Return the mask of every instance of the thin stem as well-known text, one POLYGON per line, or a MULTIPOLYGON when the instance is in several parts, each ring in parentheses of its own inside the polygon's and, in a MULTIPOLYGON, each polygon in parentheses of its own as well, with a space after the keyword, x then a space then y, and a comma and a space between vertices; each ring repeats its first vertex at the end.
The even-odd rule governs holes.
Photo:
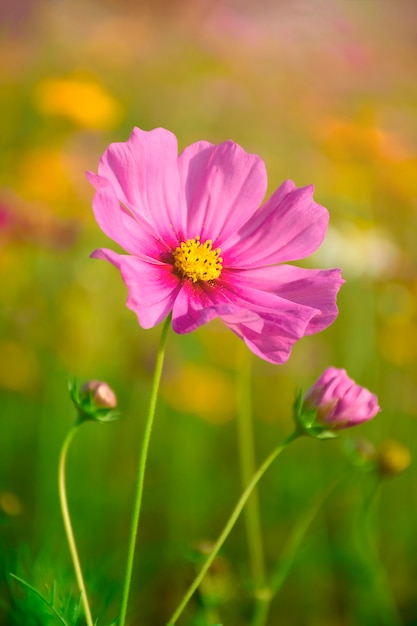
POLYGON ((131 583, 134 557, 139 521, 143 490, 145 471, 150 439, 156 406, 159 387, 163 366, 167 333, 171 320, 171 316, 168 316, 163 326, 156 361, 152 386, 150 401, 138 466, 135 497, 132 515, 131 526, 126 569, 119 621, 119 626, 124 626, 125 622, 130 589, 131 583))
POLYGON ((363 505, 360 523, 358 524, 359 538, 359 546, 368 568, 371 582, 375 596, 376 605, 379 609, 381 623, 385 626, 402 626, 402 620, 395 602, 384 567, 380 560, 374 537, 372 530, 372 509, 382 480, 377 479, 372 488, 363 505))
MULTIPOLYGON (((256 469, 253 426, 251 387, 251 353, 244 344, 241 344, 240 361, 238 371, 238 405, 237 418, 238 440, 240 456, 240 466, 242 487, 248 484, 256 469)), ((252 494, 248 501, 244 512, 252 581, 253 587, 258 590, 264 584, 265 576, 265 564, 260 517, 258 490, 254 489, 252 494)))
POLYGON ((195 591, 197 589, 205 575, 231 531, 254 488, 272 463, 286 447, 291 442, 302 434, 295 430, 291 435, 284 440, 279 446, 272 451, 252 477, 252 478, 240 497, 232 513, 226 523, 220 535, 206 561, 198 574, 186 592, 177 608, 168 622, 168 626, 174 626, 177 620, 195 591))
POLYGON ((68 450, 74 436, 80 424, 76 423, 71 429, 67 435, 62 446, 59 461, 59 493, 62 515, 66 534, 77 582, 80 592, 85 614, 86 621, 88 626, 94 626, 85 585, 80 564, 70 517, 67 499, 65 474, 66 460, 68 450))
POLYGON ((259 595, 252 622, 252 626, 264 626, 267 621, 270 606, 271 602, 282 586, 290 570, 297 552, 307 532, 324 502, 332 491, 340 482, 345 472, 329 484, 317 497, 313 499, 306 511, 303 512, 295 524, 285 546, 281 556, 271 576, 269 584, 259 595))

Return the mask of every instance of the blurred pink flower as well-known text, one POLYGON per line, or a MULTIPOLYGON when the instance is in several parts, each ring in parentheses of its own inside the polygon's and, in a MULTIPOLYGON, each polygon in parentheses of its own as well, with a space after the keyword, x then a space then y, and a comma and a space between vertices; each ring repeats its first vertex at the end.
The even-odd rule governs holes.
POLYGON ((11 216, 10 216, 8 208, 2 204, 0 204, 0 229, 6 229, 8 226, 11 220, 11 216))
POLYGON ((328 367, 307 393, 304 400, 304 407, 317 409, 317 422, 324 424, 336 429, 346 428, 360 424, 373 418, 380 410, 377 397, 365 388, 357 384, 349 377, 344 369, 328 367))
POLYGON ((301 259, 315 251, 325 237, 328 221, 328 210, 312 201, 313 186, 297 189, 293 181, 285 181, 258 210, 268 186, 264 162, 256 155, 249 154, 231 140, 215 146, 203 140, 189 146, 178 156, 177 137, 161 127, 148 132, 135 128, 127 142, 111 144, 100 159, 98 175, 88 172, 87 177, 96 190, 92 207, 98 224, 105 234, 127 251, 129 255, 121 255, 108 249, 94 250, 92 257, 107 260, 118 268, 128 290, 127 306, 135 312, 142 328, 154 327, 171 312, 174 332, 187 333, 218 316, 257 356, 274 363, 283 363, 288 359, 293 344, 303 336, 317 333, 330 325, 337 316, 336 295, 343 281, 340 270, 308 270, 279 263, 301 259))

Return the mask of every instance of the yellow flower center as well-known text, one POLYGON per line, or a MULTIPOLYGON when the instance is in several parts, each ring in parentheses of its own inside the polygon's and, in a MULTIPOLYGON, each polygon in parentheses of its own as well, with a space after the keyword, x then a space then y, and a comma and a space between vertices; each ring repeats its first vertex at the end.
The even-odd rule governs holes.
POLYGON ((223 260, 220 256, 221 248, 213 249, 211 240, 207 240, 202 244, 199 236, 183 242, 173 251, 174 267, 177 273, 183 278, 189 278, 194 283, 200 280, 207 281, 217 279, 221 273, 223 260))

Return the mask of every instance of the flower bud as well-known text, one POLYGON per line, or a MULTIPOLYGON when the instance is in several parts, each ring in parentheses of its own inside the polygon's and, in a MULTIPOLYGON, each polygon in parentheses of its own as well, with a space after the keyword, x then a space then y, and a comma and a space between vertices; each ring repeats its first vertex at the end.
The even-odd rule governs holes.
POLYGON ((117 405, 117 400, 116 395, 106 382, 96 380, 92 380, 81 386, 80 393, 83 394, 89 394, 94 405, 98 408, 116 409, 117 405))
POLYGON ((69 388, 71 398, 78 411, 78 418, 80 422, 88 420, 99 421, 112 421, 119 418, 119 413, 115 410, 117 406, 117 401, 116 394, 107 383, 96 380, 92 380, 85 383, 80 387, 77 381, 70 381, 69 388))
POLYGON ((376 460, 377 464, 377 469, 381 477, 390 477, 395 476, 403 472, 411 464, 411 457, 409 449, 398 442, 393 440, 386 440, 381 446, 378 451, 376 460))
POLYGON ((343 449, 346 455, 353 466, 366 470, 374 470, 376 459, 376 450, 374 444, 363 438, 351 438, 347 437, 344 441, 343 449))
MULTIPOLYGON (((230 597, 233 591, 233 584, 229 561, 222 555, 217 555, 211 565, 199 587, 199 592, 204 606, 214 609, 225 603, 230 597)), ((201 565, 212 552, 214 545, 211 541, 203 540, 193 545, 191 549, 190 556, 199 570, 201 565)))
POLYGON ((331 367, 326 369, 322 375, 310 389, 303 399, 302 392, 298 392, 294 405, 294 417, 297 427, 297 433, 321 439, 334 438, 338 430, 357 425, 374 417, 380 410, 377 397, 366 389, 356 384, 353 380, 349 378, 345 370, 331 367))
POLYGON ((316 423, 331 429, 342 429, 354 426, 371 419, 380 411, 377 396, 354 382, 347 374, 345 370, 332 367, 326 369, 320 377, 307 393, 304 399, 304 408, 316 410, 316 423))

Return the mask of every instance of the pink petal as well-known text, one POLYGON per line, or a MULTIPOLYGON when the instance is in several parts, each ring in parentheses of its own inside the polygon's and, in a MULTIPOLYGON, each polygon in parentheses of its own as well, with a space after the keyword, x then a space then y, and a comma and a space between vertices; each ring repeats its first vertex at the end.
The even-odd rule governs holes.
POLYGON ((93 210, 97 223, 104 233, 131 254, 142 258, 159 259, 161 255, 167 252, 166 246, 158 240, 156 234, 140 215, 135 219, 120 205, 112 185, 106 178, 87 172, 87 177, 90 183, 95 187, 96 191, 93 201, 93 210))
POLYGON ((312 318, 319 313, 316 309, 284 299, 271 292, 258 287, 255 280, 252 285, 250 280, 245 277, 246 271, 239 272, 225 271, 222 275, 222 293, 230 299, 238 308, 237 313, 221 315, 222 320, 236 334, 243 339, 249 348, 260 357, 274 363, 283 363, 288 359, 293 344, 303 336, 312 318))
POLYGON ((228 314, 235 313, 239 310, 235 305, 227 300, 216 286, 212 286, 208 284, 193 283, 187 280, 183 282, 182 288, 178 294, 173 309, 173 321, 172 323, 174 331, 180 334, 187 333, 208 322, 222 314, 228 314))
POLYGON ((292 347, 296 340, 285 333, 281 327, 279 330, 273 322, 266 320, 259 316, 254 315, 252 320, 238 321, 235 316, 222 316, 222 319, 229 328, 233 332, 244 341, 248 348, 256 355, 263 359, 275 364, 281 364, 287 361, 291 353, 292 347))
POLYGON ((111 182, 120 201, 126 205, 133 214, 143 216, 151 224, 162 239, 171 247, 175 247, 184 238, 185 218, 185 208, 181 193, 177 163, 178 153, 177 139, 173 133, 161 128, 146 132, 135 127, 127 142, 112 143, 104 153, 99 164, 99 174, 111 182))
POLYGON ((91 257, 103 259, 108 261, 118 268, 128 290, 127 307, 136 313, 140 326, 146 329, 155 326, 160 322, 172 311, 174 303, 181 286, 181 282, 172 272, 172 267, 166 264, 150 263, 136 257, 125 255, 120 255, 108 249, 100 249, 93 252, 91 257))
POLYGON ((322 330, 334 321, 337 314, 335 299, 336 293, 342 281, 339 270, 307 270, 290 266, 277 266, 250 270, 223 270, 221 289, 224 297, 228 297, 239 309, 248 311, 251 315, 227 314, 221 316, 226 325, 242 339, 253 352, 262 358, 274 363, 283 363, 289 358, 293 344, 304 336, 322 330))
POLYGON ((312 197, 313 191, 313 186, 297 189, 292 181, 286 181, 235 235, 222 249, 222 255, 229 267, 253 267, 301 259, 309 255, 319 247, 325 236, 328 223, 328 213, 326 209, 314 202, 312 197))
MULTIPOLYGON (((247 298, 250 292, 255 302, 260 302, 264 299, 264 295, 260 296, 255 295, 258 290, 260 294, 270 293, 288 302, 308 308, 313 312, 304 331, 306 335, 314 334, 328 327, 337 318, 338 310, 336 303, 336 296, 344 281, 341 277, 341 270, 337 269, 323 270, 305 269, 289 265, 280 265, 239 271, 230 271, 234 285, 239 285, 240 292, 244 292, 247 298)), ((227 275, 224 270, 223 275, 227 275)))
POLYGON ((352 387, 346 391, 339 401, 337 407, 337 412, 341 420, 344 419, 352 426, 372 418, 379 410, 378 401, 377 397, 366 389, 357 385, 352 380, 352 387))
POLYGON ((178 161, 182 187, 184 190, 188 213, 186 236, 193 239, 197 234, 204 240, 211 239, 215 248, 228 238, 249 219, 263 200, 267 185, 265 166, 259 156, 246 153, 238 144, 228 141, 215 146, 205 142, 199 142, 191 145, 180 154, 178 161))

